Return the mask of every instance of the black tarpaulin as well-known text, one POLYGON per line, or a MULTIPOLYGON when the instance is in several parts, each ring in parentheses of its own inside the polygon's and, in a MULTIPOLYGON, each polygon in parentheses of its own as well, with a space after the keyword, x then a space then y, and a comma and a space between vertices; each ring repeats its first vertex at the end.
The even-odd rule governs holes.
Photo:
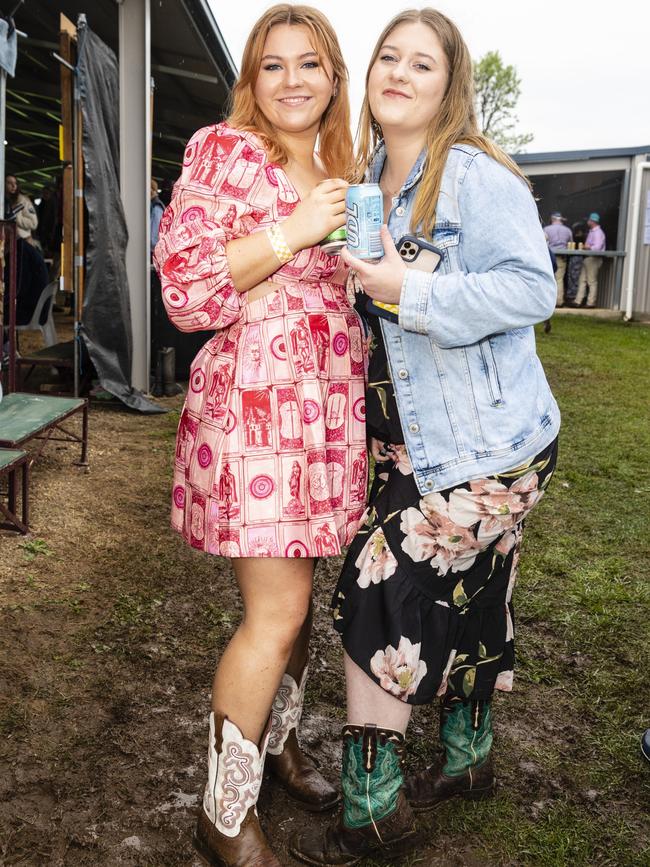
POLYGON ((119 172, 119 85, 118 64, 114 52, 81 21, 78 25, 78 77, 83 117, 83 152, 85 171, 85 188, 84 195, 87 212, 86 276, 81 324, 81 333, 103 388, 132 408, 147 413, 163 412, 167 410, 150 401, 139 391, 131 386, 132 339, 129 291, 125 261, 128 236, 120 195, 119 172))

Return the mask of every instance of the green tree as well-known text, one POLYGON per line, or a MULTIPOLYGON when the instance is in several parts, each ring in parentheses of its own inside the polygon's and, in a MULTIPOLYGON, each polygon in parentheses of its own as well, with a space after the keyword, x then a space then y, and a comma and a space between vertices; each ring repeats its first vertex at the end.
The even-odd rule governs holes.
POLYGON ((533 134, 518 134, 514 131, 518 120, 514 112, 521 90, 521 83, 514 66, 504 64, 498 51, 490 51, 474 65, 475 103, 479 127, 485 135, 489 137, 506 150, 513 153, 520 153, 533 138, 533 134))

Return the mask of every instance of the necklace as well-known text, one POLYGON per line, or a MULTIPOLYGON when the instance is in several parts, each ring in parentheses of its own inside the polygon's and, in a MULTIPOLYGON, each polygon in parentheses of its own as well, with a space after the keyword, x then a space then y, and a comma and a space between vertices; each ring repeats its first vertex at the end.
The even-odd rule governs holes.
POLYGON ((402 188, 403 184, 399 184, 394 190, 390 189, 387 182, 382 175, 380 179, 380 186, 384 194, 392 198, 396 197, 398 193, 402 188))

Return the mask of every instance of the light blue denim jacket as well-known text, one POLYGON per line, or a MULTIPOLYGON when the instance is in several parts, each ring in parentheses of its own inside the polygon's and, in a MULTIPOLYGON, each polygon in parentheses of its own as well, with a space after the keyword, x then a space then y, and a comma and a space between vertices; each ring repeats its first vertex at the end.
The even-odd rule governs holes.
MULTIPOLYGON (((536 455, 554 440, 560 428, 560 414, 537 355, 533 325, 552 316, 557 293, 549 254, 533 197, 521 179, 477 148, 459 143, 451 148, 442 178, 433 242, 444 253, 436 273, 407 269, 401 291, 399 324, 380 320, 405 441, 420 493, 424 494, 513 468, 536 455)), ((424 160, 423 151, 392 206, 388 226, 394 241, 411 232, 410 219, 424 160)), ((369 167, 367 181, 378 183, 386 153, 381 145, 369 167)))

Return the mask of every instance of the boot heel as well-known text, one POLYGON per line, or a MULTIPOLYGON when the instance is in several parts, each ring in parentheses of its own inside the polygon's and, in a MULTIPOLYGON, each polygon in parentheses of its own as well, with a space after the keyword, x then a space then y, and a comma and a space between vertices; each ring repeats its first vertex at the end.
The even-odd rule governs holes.
POLYGON ((196 831, 192 835, 192 844, 200 860, 209 867, 223 867, 224 862, 214 856, 206 845, 200 839, 196 831))
POLYGON ((414 830, 413 832, 405 835, 386 846, 378 847, 377 854, 400 856, 410 852, 424 843, 424 836, 422 832, 418 830, 414 830))

